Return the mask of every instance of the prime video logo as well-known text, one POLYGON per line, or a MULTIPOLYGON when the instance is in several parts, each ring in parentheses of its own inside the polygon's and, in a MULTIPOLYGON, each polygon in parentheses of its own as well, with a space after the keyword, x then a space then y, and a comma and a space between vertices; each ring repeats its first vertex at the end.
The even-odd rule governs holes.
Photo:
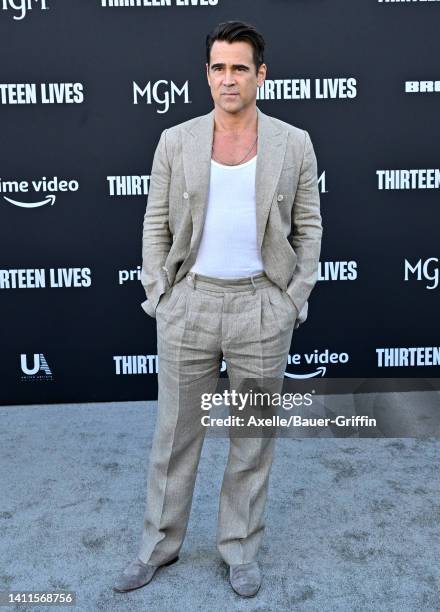
POLYGON ((133 82, 133 104, 139 104, 139 98, 144 99, 148 105, 154 102, 162 107, 162 110, 157 109, 157 112, 161 114, 168 112, 170 105, 175 103, 176 96, 184 96, 184 103, 186 104, 190 103, 189 97, 188 80, 180 89, 173 81, 159 80, 154 83, 148 82, 144 88, 142 88, 135 82, 133 82))
POLYGON ((14 14, 13 17, 14 20, 21 20, 25 18, 27 14, 27 11, 31 10, 33 7, 38 8, 42 10, 47 10, 48 8, 46 0, 2 0, 2 9, 5 10, 11 9, 14 11, 20 11, 20 15, 18 16, 14 14))

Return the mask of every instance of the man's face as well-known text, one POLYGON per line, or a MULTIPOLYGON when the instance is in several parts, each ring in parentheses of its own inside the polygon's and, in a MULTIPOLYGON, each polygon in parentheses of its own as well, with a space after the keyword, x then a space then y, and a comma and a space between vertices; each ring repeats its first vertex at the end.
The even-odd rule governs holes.
POLYGON ((227 112, 235 114, 247 107, 255 104, 257 89, 264 81, 266 73, 266 64, 261 65, 257 75, 253 57, 253 49, 250 43, 239 41, 231 43, 224 41, 215 41, 211 49, 210 66, 206 65, 208 82, 215 105, 227 112))

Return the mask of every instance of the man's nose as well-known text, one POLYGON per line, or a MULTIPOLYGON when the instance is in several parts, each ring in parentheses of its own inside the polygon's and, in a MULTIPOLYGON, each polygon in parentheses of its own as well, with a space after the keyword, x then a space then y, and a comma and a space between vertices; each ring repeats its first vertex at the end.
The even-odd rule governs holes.
POLYGON ((224 84, 226 85, 235 83, 235 79, 232 71, 228 71, 228 69, 225 73, 224 78, 224 84))

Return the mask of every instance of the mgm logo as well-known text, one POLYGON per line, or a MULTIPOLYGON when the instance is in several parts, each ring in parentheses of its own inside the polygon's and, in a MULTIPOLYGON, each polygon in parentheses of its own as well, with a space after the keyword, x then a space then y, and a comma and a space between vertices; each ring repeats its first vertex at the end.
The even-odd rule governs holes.
POLYGON ((140 99, 145 101, 148 104, 156 103, 159 107, 156 112, 162 114, 168 112, 170 105, 176 103, 176 97, 182 97, 185 104, 190 103, 189 96, 188 80, 180 89, 173 81, 159 80, 154 83, 148 82, 144 88, 133 82, 133 103, 138 104, 140 99))
POLYGON ((6 10, 11 10, 13 13, 13 20, 20 20, 24 19, 27 15, 28 11, 34 8, 38 8, 42 10, 48 10, 47 0, 2 0, 2 9, 8 11, 6 10))

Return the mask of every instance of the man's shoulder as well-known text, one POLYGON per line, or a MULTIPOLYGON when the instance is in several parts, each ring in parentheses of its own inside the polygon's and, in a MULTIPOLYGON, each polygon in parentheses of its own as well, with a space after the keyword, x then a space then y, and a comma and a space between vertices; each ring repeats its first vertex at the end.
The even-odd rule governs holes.
MULTIPOLYGON (((301 142, 304 142, 305 132, 306 130, 300 127, 273 116, 269 115, 258 109, 261 116, 274 127, 282 130, 280 131, 287 131, 292 138, 301 142)), ((189 119, 174 125, 166 128, 167 140, 172 142, 182 131, 190 131, 200 122, 205 121, 212 115, 213 111, 209 112, 189 119)))
POLYGON ((277 127, 283 131, 287 131, 289 133, 294 137, 303 139, 305 130, 297 125, 292 124, 273 116, 265 114, 265 115, 273 124, 273 125, 277 127))
POLYGON ((206 114, 197 116, 179 123, 172 126, 170 126, 166 129, 167 135, 171 137, 176 135, 182 130, 190 130, 194 126, 200 121, 207 118, 211 113, 206 114))

